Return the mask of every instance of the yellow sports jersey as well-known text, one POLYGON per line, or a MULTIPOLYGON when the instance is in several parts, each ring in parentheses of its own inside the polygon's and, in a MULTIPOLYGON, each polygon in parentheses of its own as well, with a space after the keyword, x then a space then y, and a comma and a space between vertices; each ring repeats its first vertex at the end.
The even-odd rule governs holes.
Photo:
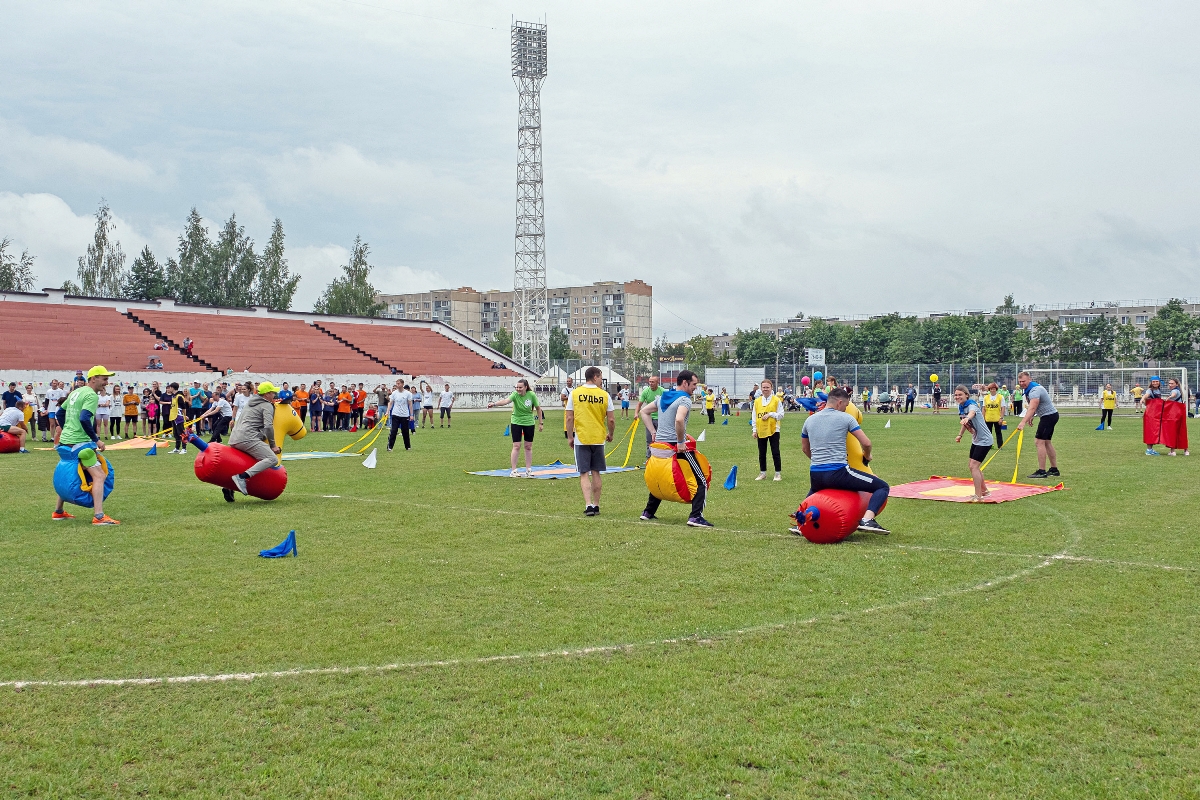
POLYGON ((566 408, 574 413, 575 444, 600 445, 604 444, 607 436, 607 415, 613 408, 611 397, 605 389, 592 385, 586 385, 573 389, 566 408))
POLYGON ((1135 400, 1140 400, 1144 392, 1141 386, 1136 386, 1130 391, 1135 400))
POLYGON ((764 403, 761 394, 754 400, 754 416, 756 433, 759 438, 768 438, 778 430, 778 420, 767 415, 778 412, 780 403, 779 394, 772 394, 770 400, 764 403))
POLYGON ((1105 409, 1115 409, 1116 405, 1116 395, 1115 391, 1109 390, 1104 390, 1102 393, 1102 407, 1105 409))
POLYGON ((714 408, 714 396, 711 394, 705 394, 705 408, 706 410, 714 408))
POLYGON ((985 394, 983 398, 984 422, 998 422, 1002 420, 1004 411, 1004 398, 998 394, 994 395, 990 394, 985 394))

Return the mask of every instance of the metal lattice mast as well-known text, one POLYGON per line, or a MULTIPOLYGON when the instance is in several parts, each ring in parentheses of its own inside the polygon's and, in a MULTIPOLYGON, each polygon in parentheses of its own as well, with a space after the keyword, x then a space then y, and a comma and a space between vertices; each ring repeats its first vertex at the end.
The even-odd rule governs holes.
POLYGON ((549 370, 549 339, 543 194, 540 90, 547 73, 547 25, 514 21, 511 32, 512 74, 519 93, 518 148, 514 290, 515 296, 513 357, 540 375, 549 370))

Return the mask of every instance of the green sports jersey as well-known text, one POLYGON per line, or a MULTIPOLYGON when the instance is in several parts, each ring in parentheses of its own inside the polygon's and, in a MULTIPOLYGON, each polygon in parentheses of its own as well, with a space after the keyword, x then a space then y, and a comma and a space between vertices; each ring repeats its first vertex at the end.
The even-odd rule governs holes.
MULTIPOLYGON (((641 392, 639 396, 639 402, 644 406, 652 403, 664 393, 665 389, 661 386, 657 389, 651 390, 648 385, 641 392)), ((658 420, 658 413, 656 409, 651 415, 652 419, 658 420)))
POLYGON ((536 416, 533 410, 541 408, 536 396, 531 392, 527 392, 523 395, 514 391, 509 398, 513 405, 513 411, 511 417, 511 425, 531 426, 536 424, 536 416))
POLYGON ((94 421, 98 408, 98 394, 88 386, 82 386, 71 393, 65 403, 65 418, 63 430, 60 436, 60 444, 71 446, 92 440, 84 430, 80 420, 81 413, 86 410, 92 414, 94 421))

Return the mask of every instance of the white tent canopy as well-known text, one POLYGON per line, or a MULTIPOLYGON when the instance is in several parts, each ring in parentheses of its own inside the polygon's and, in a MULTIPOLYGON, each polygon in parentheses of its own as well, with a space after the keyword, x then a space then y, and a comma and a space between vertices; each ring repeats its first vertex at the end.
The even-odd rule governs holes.
MULTIPOLYGON (((601 366, 602 373, 604 382, 606 386, 621 385, 632 385, 629 380, 607 366, 601 366)), ((584 375, 588 367, 582 367, 571 375, 577 385, 585 381, 584 375)))

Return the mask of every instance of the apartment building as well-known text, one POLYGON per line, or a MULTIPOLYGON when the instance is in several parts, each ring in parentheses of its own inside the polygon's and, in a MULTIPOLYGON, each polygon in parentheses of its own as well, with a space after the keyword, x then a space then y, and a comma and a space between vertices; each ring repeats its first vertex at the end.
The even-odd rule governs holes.
MULTIPOLYGON (((590 359, 601 360, 612 355, 613 348, 651 347, 653 343, 652 308, 652 287, 641 280, 623 282, 605 281, 583 286, 561 287, 548 290, 547 315, 551 329, 556 327, 566 332, 571 349, 590 359)), ((515 312, 513 291, 477 291, 469 286, 428 292, 378 296, 377 300, 386 306, 382 316, 399 319, 439 320, 484 343, 491 343, 502 326, 512 332, 515 312)))

